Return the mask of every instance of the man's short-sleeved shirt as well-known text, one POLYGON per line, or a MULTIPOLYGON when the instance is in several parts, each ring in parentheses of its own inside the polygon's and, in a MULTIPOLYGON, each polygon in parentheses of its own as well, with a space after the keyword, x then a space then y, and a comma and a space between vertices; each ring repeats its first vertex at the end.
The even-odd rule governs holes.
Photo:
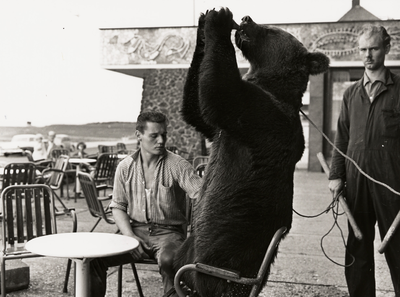
POLYGON ((186 223, 186 193, 191 198, 197 198, 200 190, 201 183, 201 179, 195 172, 192 165, 186 160, 180 156, 168 151, 158 159, 155 171, 155 181, 153 186, 150 190, 150 199, 146 199, 145 183, 140 154, 140 149, 133 154, 127 157, 118 165, 115 176, 112 203, 111 201, 110 208, 116 208, 127 212, 131 219, 140 223, 154 223, 168 225, 181 225, 186 223))

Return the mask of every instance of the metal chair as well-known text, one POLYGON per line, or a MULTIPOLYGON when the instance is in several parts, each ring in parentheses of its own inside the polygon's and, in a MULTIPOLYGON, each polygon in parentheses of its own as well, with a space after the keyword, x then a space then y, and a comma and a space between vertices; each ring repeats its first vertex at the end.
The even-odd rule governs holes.
POLYGON ((176 146, 167 146, 166 149, 176 154, 178 154, 179 150, 176 146))
MULTIPOLYGON (((30 252, 25 249, 26 242, 33 238, 46 235, 57 233, 53 191, 46 185, 32 184, 34 185, 15 185, 9 186, 2 191, 1 198, 2 213, 0 215, 2 241, 1 270, 1 296, 6 296, 6 260, 29 258, 42 256, 30 252)), ((77 228, 77 223, 75 211, 71 208, 70 213, 72 216, 72 228, 71 232, 76 232, 77 228)))
POLYGON ((252 278, 241 277, 239 272, 211 266, 202 263, 188 264, 179 269, 175 276, 174 285, 176 291, 179 297, 183 297, 188 296, 186 292, 180 287, 184 284, 181 282, 181 278, 184 273, 190 271, 195 271, 213 276, 214 277, 224 279, 228 281, 251 286, 252 288, 249 297, 254 297, 258 296, 268 276, 270 266, 276 253, 277 248, 283 235, 287 231, 286 227, 282 227, 276 231, 269 245, 256 277, 252 278))
POLYGON ((98 218, 96 222, 92 228, 91 228, 90 232, 92 233, 102 219, 109 224, 115 224, 112 214, 111 210, 107 207, 103 207, 103 202, 111 200, 111 196, 99 197, 98 192, 109 187, 105 185, 96 186, 95 182, 89 173, 79 172, 78 176, 81 186, 82 191, 86 200, 88 208, 90 213, 93 217, 98 218))
MULTIPOLYGON (((108 206, 104 207, 103 204, 104 201, 111 200, 111 195, 103 198, 99 198, 98 192, 108 186, 105 185, 97 186, 96 185, 93 178, 88 174, 83 172, 79 172, 78 177, 81 184, 82 191, 84 195, 90 212, 93 217, 98 218, 95 224, 90 231, 91 232, 95 229, 99 222, 103 219, 106 223, 111 224, 115 224, 115 220, 111 217, 112 213, 108 206)), ((153 259, 142 259, 144 260, 137 261, 130 263, 133 273, 138 291, 140 297, 144 297, 139 278, 135 264, 151 264, 158 265, 157 261, 153 259)), ((118 296, 121 296, 122 292, 122 271, 123 265, 120 265, 118 272, 118 296)), ((191 199, 187 197, 187 202, 188 204, 186 209, 188 213, 191 212, 191 199)), ((189 224, 189 226, 185 226, 189 233, 191 229, 189 224)))
POLYGON ((28 160, 28 161, 33 163, 34 165, 35 163, 36 168, 41 172, 45 169, 51 167, 52 163, 52 161, 50 160, 43 160, 35 161, 32 156, 32 152, 29 150, 24 150, 24 153, 28 160))
POLYGON ((116 145, 117 153, 120 154, 127 154, 128 151, 126 146, 125 143, 117 143, 116 145))
POLYGON ((69 155, 69 151, 68 149, 56 148, 51 149, 51 150, 49 155, 53 162, 55 162, 59 156, 64 155, 70 156, 69 155))
POLYGON ((119 161, 118 156, 117 154, 108 153, 104 153, 99 156, 96 163, 94 167, 95 167, 93 179, 97 185, 101 183, 112 186, 114 178, 115 171, 119 161))
POLYGON ((99 154, 108 153, 117 153, 117 146, 107 145, 98 145, 98 152, 99 154))
MULTIPOLYGON (((68 149, 60 148, 53 148, 50 152, 50 154, 49 155, 52 162, 52 163, 51 167, 55 167, 56 162, 58 158, 62 155, 69 156, 70 152, 68 149)), ((64 171, 65 173, 65 180, 67 187, 68 190, 69 186, 69 177, 73 176, 74 178, 76 170, 72 167, 71 163, 70 165, 69 163, 64 171)), ((60 196, 63 197, 63 192, 62 190, 60 196)), ((67 197, 69 200, 69 195, 67 192, 67 197)))
POLYGON ((195 172, 201 177, 203 177, 205 173, 205 168, 206 170, 207 163, 201 163, 203 164, 199 164, 196 168, 195 166, 195 172))
MULTIPOLYGON (((153 259, 142 259, 144 260, 137 261, 130 263, 131 266, 134 274, 136 286, 137 286, 139 296, 144 297, 144 295, 141 286, 140 280, 138 275, 137 272, 136 264, 154 265, 158 265, 158 264, 157 260, 153 259)), ((183 229, 187 231, 186 236, 189 236, 193 229, 192 219, 193 217, 194 204, 192 200, 188 196, 186 199, 186 212, 187 224, 183 226, 182 225, 183 229)), ((118 279, 120 285, 122 281, 122 264, 119 268, 118 275, 118 279)))
POLYGON ((207 164, 209 160, 210 157, 208 156, 196 156, 195 158, 194 156, 193 162, 193 164, 192 162, 194 168, 197 168, 198 165, 203 164, 207 164))
POLYGON ((61 199, 56 193, 55 190, 60 190, 60 196, 62 196, 63 190, 63 184, 64 176, 67 180, 67 196, 69 199, 69 189, 68 176, 66 170, 69 163, 69 156, 65 155, 60 155, 55 161, 54 167, 45 169, 42 174, 44 180, 44 184, 48 185, 52 189, 55 196, 62 206, 64 211, 59 211, 56 207, 56 214, 58 215, 65 214, 69 214, 69 209, 65 205, 61 199))
MULTIPOLYGON (((97 219, 94 225, 89 232, 93 232, 101 220, 103 220, 109 224, 116 224, 112 216, 112 213, 108 206, 104 207, 103 202, 109 200, 111 200, 111 196, 103 197, 99 197, 98 192, 99 190, 103 190, 106 185, 96 186, 95 182, 89 173, 79 172, 78 177, 81 184, 81 188, 87 203, 90 214, 97 219)), ((120 265, 118 273, 118 297, 122 296, 122 265, 120 265)), ((141 289, 137 272, 136 268, 132 262, 131 264, 132 268, 135 279, 137 283, 140 296, 144 296, 141 289)), ((67 272, 69 276, 70 266, 71 268, 72 261, 68 259, 68 267, 67 272)), ((64 287, 64 292, 67 292, 67 280, 64 287)), ((119 233, 119 230, 115 231, 119 233)))
POLYGON ((4 168, 2 186, 2 190, 11 185, 34 184, 36 177, 36 167, 34 163, 30 162, 24 162, 20 163, 11 163, 7 164, 4 168))

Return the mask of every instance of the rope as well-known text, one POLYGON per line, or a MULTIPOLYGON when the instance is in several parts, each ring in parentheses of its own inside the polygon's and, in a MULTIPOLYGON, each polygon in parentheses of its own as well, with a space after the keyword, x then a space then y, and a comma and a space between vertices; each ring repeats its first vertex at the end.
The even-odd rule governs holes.
POLYGON ((400 196, 400 192, 397 191, 392 188, 388 185, 373 178, 363 171, 355 161, 344 153, 338 148, 337 148, 331 140, 323 133, 307 115, 300 109, 300 111, 305 118, 312 124, 323 137, 327 140, 329 144, 345 158, 354 164, 354 165, 360 172, 362 174, 367 178, 376 183, 385 187, 392 192, 400 196))
MULTIPOLYGON (((307 218, 314 218, 319 216, 332 210, 332 213, 334 221, 333 224, 326 234, 323 235, 320 242, 321 249, 326 258, 335 264, 343 267, 347 267, 351 266, 355 261, 355 257, 349 253, 349 255, 352 259, 352 263, 345 265, 341 264, 335 261, 328 256, 324 248, 323 244, 324 240, 331 232, 335 226, 340 230, 341 237, 345 248, 347 251, 347 247, 342 230, 338 223, 338 219, 339 215, 343 215, 343 213, 339 214, 339 208, 338 197, 343 193, 339 193, 333 200, 329 205, 326 210, 316 215, 309 216, 303 215, 299 213, 293 209, 293 212, 302 217, 307 218)), ((317 130, 328 142, 332 147, 346 159, 353 163, 356 168, 367 178, 372 181, 386 188, 395 194, 400 195, 400 192, 398 192, 386 184, 377 180, 373 178, 363 171, 357 163, 351 158, 344 153, 338 148, 335 145, 317 126, 300 108, 301 115, 302 114, 317 130)))
POLYGON ((345 248, 347 251, 347 247, 342 229, 341 228, 338 223, 338 218, 339 216, 345 214, 343 213, 339 213, 339 201, 338 197, 343 193, 339 193, 333 200, 329 205, 326 210, 316 215, 309 216, 298 213, 294 208, 293 211, 294 212, 298 215, 305 218, 315 218, 325 213, 328 213, 331 209, 334 221, 333 225, 330 228, 327 233, 322 236, 320 243, 321 249, 326 258, 330 261, 339 266, 343 267, 347 267, 351 266, 354 262, 355 261, 355 257, 353 255, 349 254, 353 261, 349 264, 341 264, 335 261, 331 258, 328 255, 325 250, 323 243, 324 239, 329 235, 335 226, 340 230, 341 237, 345 248))

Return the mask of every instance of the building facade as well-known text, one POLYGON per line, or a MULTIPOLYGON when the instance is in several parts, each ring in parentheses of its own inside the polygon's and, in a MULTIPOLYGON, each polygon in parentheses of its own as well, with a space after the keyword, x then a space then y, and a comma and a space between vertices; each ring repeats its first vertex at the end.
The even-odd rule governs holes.
MULTIPOLYGON (((205 154, 204 141, 201 135, 183 121, 180 112, 180 108, 186 75, 194 50, 196 39, 196 27, 169 27, 167 28, 121 28, 115 29, 105 28, 100 30, 101 50, 101 66, 106 69, 137 77, 143 78, 143 89, 141 105, 141 110, 152 109, 157 109, 167 114, 170 120, 168 145, 177 147, 187 152, 192 156, 205 154)), ((395 72, 400 73, 400 21, 396 20, 382 21, 375 21, 346 21, 330 23, 279 24, 273 25, 287 31, 300 40, 309 51, 319 51, 324 53, 331 59, 330 68, 327 73, 315 76, 311 76, 308 90, 303 99, 304 106, 303 110, 314 123, 310 125, 304 118, 304 125, 307 142, 306 147, 307 169, 311 171, 320 171, 321 167, 316 156, 317 152, 323 152, 327 159, 331 157, 332 147, 324 138, 322 131, 329 139, 334 140, 336 124, 343 92, 349 85, 362 76, 364 68, 359 56, 357 34, 361 27, 367 23, 379 24, 385 27, 392 38, 392 44, 390 53, 386 58, 386 65, 395 72)), ((241 54, 240 50, 236 46, 238 68, 244 73, 248 70, 248 64, 241 54)))

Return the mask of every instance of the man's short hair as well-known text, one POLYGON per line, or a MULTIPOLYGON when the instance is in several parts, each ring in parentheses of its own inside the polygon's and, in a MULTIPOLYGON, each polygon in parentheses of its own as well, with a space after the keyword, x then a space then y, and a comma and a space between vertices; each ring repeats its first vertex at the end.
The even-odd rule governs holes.
POLYGON ((146 122, 164 123, 168 126, 168 120, 166 116, 161 112, 157 111, 145 111, 140 114, 137 119, 136 126, 136 130, 143 134, 146 127, 146 122))
POLYGON ((390 45, 391 39, 390 35, 389 35, 384 27, 379 25, 365 24, 361 29, 359 33, 359 38, 362 35, 373 36, 371 35, 377 34, 379 35, 382 41, 384 47, 387 47, 385 46, 390 45))

